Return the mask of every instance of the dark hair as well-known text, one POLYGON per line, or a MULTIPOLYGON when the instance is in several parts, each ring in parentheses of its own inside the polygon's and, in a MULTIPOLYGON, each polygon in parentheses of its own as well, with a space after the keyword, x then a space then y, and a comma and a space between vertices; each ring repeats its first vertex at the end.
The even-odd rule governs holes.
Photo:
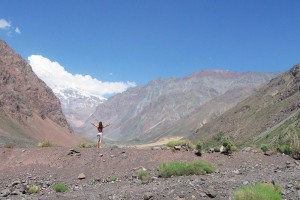
POLYGON ((103 125, 101 121, 100 120, 98 127, 98 132, 102 132, 103 130, 103 125))

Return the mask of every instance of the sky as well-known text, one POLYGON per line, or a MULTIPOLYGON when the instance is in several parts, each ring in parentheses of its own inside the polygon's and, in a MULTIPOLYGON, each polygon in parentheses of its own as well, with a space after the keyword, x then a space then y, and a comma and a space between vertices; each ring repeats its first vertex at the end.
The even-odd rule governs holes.
POLYGON ((147 84, 151 80, 158 78, 183 77, 193 72, 205 69, 221 69, 245 72, 251 71, 260 72, 287 71, 295 64, 300 62, 300 0, 168 0, 21 0, 0 0, 0 38, 7 42, 10 46, 32 65, 36 73, 44 74, 51 81, 59 82, 56 74, 60 72, 66 76, 59 76, 59 80, 65 78, 64 84, 78 81, 77 85, 85 86, 91 88, 91 92, 98 90, 99 95, 103 96, 121 92, 130 87, 147 84))

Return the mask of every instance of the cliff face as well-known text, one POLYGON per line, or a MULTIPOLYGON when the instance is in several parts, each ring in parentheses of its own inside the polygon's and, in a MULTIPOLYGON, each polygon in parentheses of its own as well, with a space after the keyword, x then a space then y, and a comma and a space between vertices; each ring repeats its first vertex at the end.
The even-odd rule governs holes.
MULTIPOLYGON (((36 127, 39 126, 31 119, 40 119, 46 121, 51 121, 54 125, 62 128, 64 133, 66 131, 70 133, 72 130, 67 122, 65 117, 61 109, 60 103, 58 99, 47 85, 36 76, 31 67, 23 58, 12 50, 4 41, 0 40, 0 116, 3 121, 11 121, 14 127, 14 123, 23 125, 24 129, 22 127, 18 132, 26 135, 30 128, 34 128, 40 132, 46 132, 49 130, 40 130, 36 127), (28 124, 30 120, 32 124, 28 124)), ((0 126, 0 131, 5 132, 8 136, 10 131, 5 131, 6 129, 2 123, 0 126)), ((45 124, 43 129, 47 129, 47 125, 45 124)), ((46 140, 47 138, 46 133, 45 138, 46 140)))

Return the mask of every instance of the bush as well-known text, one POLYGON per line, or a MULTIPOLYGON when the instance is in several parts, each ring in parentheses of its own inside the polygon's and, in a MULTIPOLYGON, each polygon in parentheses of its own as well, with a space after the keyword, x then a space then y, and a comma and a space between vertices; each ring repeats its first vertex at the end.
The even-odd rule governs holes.
POLYGON ((117 177, 115 176, 111 176, 110 178, 110 182, 114 182, 117 181, 117 177))
POLYGON ((284 145, 278 147, 277 150, 278 152, 283 153, 288 155, 291 154, 291 147, 288 145, 284 144, 284 145))
POLYGON ((215 169, 211 164, 200 161, 195 161, 197 162, 174 162, 164 163, 160 163, 158 167, 159 175, 159 177, 167 178, 173 176, 191 175, 195 174, 196 175, 200 175, 214 172, 215 169))
POLYGON ((232 140, 231 140, 227 137, 225 137, 222 144, 226 149, 227 153, 231 153, 237 149, 232 140))
POLYGON ((15 146, 11 143, 6 143, 4 146, 4 148, 13 148, 15 146))
POLYGON ((203 149, 203 147, 204 145, 202 141, 198 141, 198 143, 196 144, 196 148, 200 153, 203 149))
POLYGON ((58 183, 54 185, 53 188, 56 192, 64 192, 68 190, 69 188, 67 185, 59 183, 58 183))
POLYGON ((28 193, 32 194, 37 193, 40 191, 40 187, 36 185, 32 185, 28 190, 28 193))
POLYGON ((269 150, 268 145, 264 144, 261 144, 260 148, 264 153, 268 151, 269 150))
POLYGON ((138 178, 141 182, 143 184, 147 183, 149 180, 149 174, 147 170, 145 169, 140 169, 138 172, 138 178))
POLYGON ((214 148, 214 152, 220 152, 220 147, 214 147, 213 150, 214 148))
POLYGON ((96 144, 92 143, 82 143, 78 144, 78 147, 81 148, 91 148, 96 147, 96 144))
POLYGON ((186 146, 190 149, 195 149, 195 146, 191 141, 187 140, 180 140, 176 141, 171 141, 166 144, 166 146, 171 147, 169 148, 173 148, 175 146, 186 146))
POLYGON ((37 146, 40 147, 54 147, 55 145, 49 141, 48 140, 44 140, 44 141, 39 142, 37 146))
POLYGON ((258 183, 254 185, 246 185, 241 187, 236 191, 232 200, 277 200, 281 200, 281 193, 278 187, 277 187, 270 183, 258 183))

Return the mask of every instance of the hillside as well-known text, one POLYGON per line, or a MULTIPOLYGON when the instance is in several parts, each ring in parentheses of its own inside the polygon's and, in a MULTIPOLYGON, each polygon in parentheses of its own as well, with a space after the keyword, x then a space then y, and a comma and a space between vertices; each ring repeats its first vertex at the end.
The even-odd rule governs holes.
POLYGON ((33 144, 41 140, 49 140, 56 144, 63 145, 72 145, 78 142, 66 120, 65 116, 62 112, 59 100, 48 86, 35 75, 30 66, 23 58, 12 50, 4 41, 0 40, 0 139, 0 146, 1 146, 7 143, 24 146, 33 144))
POLYGON ((296 64, 292 69, 271 81, 257 92, 237 105, 237 106, 229 110, 215 120, 212 121, 199 129, 191 138, 196 139, 202 138, 203 140, 208 139, 212 140, 218 135, 220 136, 225 135, 230 136, 238 145, 246 145, 266 143, 274 146, 286 143, 292 143, 291 138, 299 138, 300 108, 300 64, 296 64))
POLYGON ((94 137, 96 131, 90 124, 91 122, 96 123, 101 120, 105 123, 111 122, 114 124, 106 129, 104 139, 111 141, 131 142, 150 142, 169 135, 175 135, 186 136, 192 133, 189 127, 182 131, 178 129, 172 130, 182 120, 192 115, 202 115, 201 119, 195 121, 192 128, 197 128, 198 124, 208 121, 213 117, 217 116, 233 106, 240 101, 248 96, 261 85, 277 75, 277 73, 244 73, 219 70, 205 70, 191 74, 183 78, 159 79, 151 81, 149 84, 132 88, 121 94, 112 97, 98 107, 96 111, 86 122, 81 129, 82 134, 94 137), (213 102, 214 98, 215 99, 221 103, 217 108, 213 102), (217 100, 221 95, 225 95, 223 100, 217 100))

